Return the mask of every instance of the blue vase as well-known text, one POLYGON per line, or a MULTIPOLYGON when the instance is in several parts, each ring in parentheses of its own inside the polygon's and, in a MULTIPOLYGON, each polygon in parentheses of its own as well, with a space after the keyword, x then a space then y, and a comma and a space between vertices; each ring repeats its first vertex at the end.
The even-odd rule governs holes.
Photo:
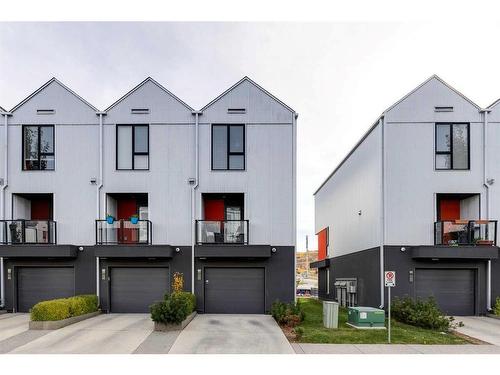
POLYGON ((135 225, 138 224, 139 218, 137 217, 131 217, 130 219, 131 223, 135 225))
POLYGON ((108 224, 113 224, 114 222, 114 218, 110 216, 108 216, 106 220, 108 224))

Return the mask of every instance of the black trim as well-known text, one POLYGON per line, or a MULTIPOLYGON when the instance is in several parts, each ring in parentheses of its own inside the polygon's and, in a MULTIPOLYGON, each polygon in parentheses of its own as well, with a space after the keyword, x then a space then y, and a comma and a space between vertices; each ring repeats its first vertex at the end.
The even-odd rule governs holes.
POLYGON ((149 124, 117 124, 115 131, 115 166, 116 170, 149 170, 150 168, 149 152, 150 148, 149 124), (131 157, 132 163, 132 168, 118 168, 118 127, 132 127, 132 153, 131 157), (147 127, 147 152, 135 152, 135 127, 147 127), (148 168, 144 168, 138 169, 135 168, 135 156, 148 156, 148 168))
POLYGON ((462 123, 458 122, 450 123, 439 123, 435 123, 435 170, 470 170, 470 123, 462 123), (467 168, 454 168, 453 163, 453 125, 467 125, 467 168), (438 142, 438 138, 437 130, 439 126, 443 126, 447 125, 448 127, 450 139, 450 151, 438 151, 437 148, 438 142), (438 168, 436 163, 437 155, 450 155, 450 168, 438 168))
POLYGON ((246 170, 246 128, 244 124, 212 124, 211 131, 211 170, 227 170, 242 171, 246 170), (216 126, 221 127, 225 126, 226 128, 227 147, 226 164, 226 168, 215 168, 213 163, 214 159, 214 127, 216 126), (230 128, 243 127, 243 152, 231 152, 230 147, 230 128), (243 156, 243 168, 230 168, 230 156, 243 156))
POLYGON ((42 125, 23 125, 22 128, 22 156, 21 154, 22 170, 25 171, 41 171, 46 170, 51 171, 55 170, 55 125, 50 125, 44 124, 42 125), (37 147, 38 159, 37 157, 38 164, 38 168, 29 168, 29 169, 25 167, 25 144, 24 146, 25 140, 25 129, 28 127, 37 127, 37 147), (44 128, 42 127, 52 128, 52 146, 53 152, 41 152, 40 135, 40 128, 44 128), (54 168, 46 168, 40 169, 42 156, 54 156, 54 168))

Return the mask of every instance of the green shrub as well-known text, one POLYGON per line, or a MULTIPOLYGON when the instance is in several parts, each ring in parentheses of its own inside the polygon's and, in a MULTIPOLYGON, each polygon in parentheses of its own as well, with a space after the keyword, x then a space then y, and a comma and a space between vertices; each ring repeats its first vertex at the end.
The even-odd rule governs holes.
POLYGON ((431 296, 427 299, 419 299, 415 300, 408 297, 402 298, 395 298, 392 304, 392 315, 397 321, 419 327, 442 331, 448 331, 453 325, 453 318, 444 316, 438 307, 436 301, 431 296))
POLYGON ((62 299, 60 299, 38 302, 30 311, 32 321, 53 321, 60 320, 93 312, 98 311, 98 305, 97 296, 93 295, 83 295, 62 299))
POLYGON ((271 310, 271 314, 278 324, 283 325, 291 327, 295 327, 303 321, 305 317, 305 313, 301 308, 299 303, 293 303, 287 304, 278 300, 276 300, 272 305, 271 310))
POLYGON ((493 310, 495 315, 499 315, 500 317, 500 297, 497 297, 496 300, 494 307, 494 309, 493 310))
POLYGON ((164 301, 158 302, 150 306, 151 318, 154 322, 168 324, 179 324, 184 320, 196 309, 196 299, 195 295, 188 292, 176 292, 169 295, 165 295, 164 301))

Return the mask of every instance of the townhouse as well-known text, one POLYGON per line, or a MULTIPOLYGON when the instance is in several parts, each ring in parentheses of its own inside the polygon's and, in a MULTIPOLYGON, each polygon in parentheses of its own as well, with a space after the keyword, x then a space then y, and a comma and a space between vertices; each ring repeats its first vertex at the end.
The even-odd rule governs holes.
POLYGON ((0 254, 1 306, 10 311, 27 312, 37 301, 79 294, 97 294, 103 312, 147 312, 150 305, 170 290, 174 273, 183 273, 184 289, 196 293, 198 311, 208 313, 265 313, 274 300, 293 301, 295 288, 296 112, 253 81, 245 77, 200 110, 195 110, 153 79, 147 78, 104 110, 100 111, 54 77, 10 111, 2 110, 3 121, 0 142, 2 146, 0 228, 0 254))
POLYGON ((319 268, 319 292, 322 299, 338 299, 341 303, 385 307, 387 299, 383 276, 385 270, 396 271, 397 286, 393 288, 393 296, 420 298, 433 296, 445 314, 474 315, 483 314, 490 310, 494 298, 500 295, 500 264, 498 260, 499 250, 497 246, 497 220, 500 215, 500 159, 497 152, 500 147, 500 106, 496 103, 484 110, 437 76, 432 76, 384 112, 347 156, 315 192, 315 229, 318 236, 319 260, 312 265, 319 268))

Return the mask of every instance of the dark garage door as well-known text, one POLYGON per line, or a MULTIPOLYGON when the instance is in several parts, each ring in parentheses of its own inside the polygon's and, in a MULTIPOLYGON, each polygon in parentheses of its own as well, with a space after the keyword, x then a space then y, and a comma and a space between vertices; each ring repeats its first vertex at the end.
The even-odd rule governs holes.
POLYGON ((141 268, 135 267, 133 268, 112 268, 110 274, 110 279, 111 283, 110 290, 110 307, 111 312, 120 313, 144 313, 149 312, 149 306, 157 301, 163 300, 164 295, 169 291, 169 269, 164 267, 160 268, 147 267, 141 268))
POLYGON ((239 314, 243 313, 252 314, 261 314, 265 312, 264 295, 265 285, 264 268, 205 268, 205 313, 228 313, 239 314))
POLYGON ((425 298, 429 296, 434 296, 441 310, 448 315, 475 315, 475 271, 471 269, 416 269, 416 296, 420 298, 425 298))
POLYGON ((20 267, 17 272, 18 312, 28 312, 32 306, 41 301, 59 298, 63 298, 73 296, 75 292, 75 285, 74 268, 70 267, 20 267))

